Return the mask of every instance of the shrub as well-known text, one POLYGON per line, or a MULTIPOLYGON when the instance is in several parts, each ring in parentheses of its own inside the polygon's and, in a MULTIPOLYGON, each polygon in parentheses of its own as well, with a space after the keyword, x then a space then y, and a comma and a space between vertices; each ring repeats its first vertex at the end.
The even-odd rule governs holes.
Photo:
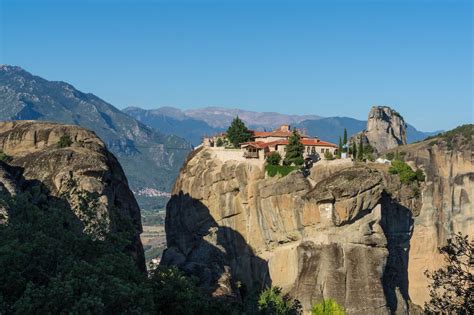
POLYGON ((345 313, 343 309, 340 305, 336 304, 338 303, 332 299, 328 299, 312 306, 311 313, 313 315, 344 315, 345 313))
POLYGON ((2 151, 0 151, 0 161, 7 162, 10 160, 10 157, 2 151))
POLYGON ((403 161, 399 160, 393 160, 392 165, 389 169, 389 173, 392 174, 398 174, 401 182, 404 184, 408 184, 413 182, 416 181, 424 181, 425 177, 422 170, 418 169, 415 173, 412 169, 408 164, 403 161))
POLYGON ((281 161, 281 156, 278 152, 274 151, 276 152, 272 152, 267 158, 267 163, 271 165, 279 165, 281 161))
POLYGON ((332 153, 328 151, 326 151, 324 155, 325 159, 328 160, 333 160, 335 159, 332 153))
POLYGON ((272 315, 296 315, 302 313, 302 308, 300 303, 297 299, 293 299, 288 295, 283 295, 281 292, 281 288, 275 287, 264 289, 264 291, 260 294, 258 301, 258 308, 259 314, 272 315))
POLYGON ((222 147, 224 144, 224 140, 223 142, 222 138, 218 138, 216 142, 216 146, 218 147, 222 147))
POLYGON ((62 136, 61 136, 58 143, 58 147, 61 148, 70 147, 73 142, 70 136, 68 135, 64 135, 62 136))
POLYGON ((278 165, 273 165, 267 164, 265 167, 267 174, 271 177, 273 177, 277 175, 278 174, 282 177, 286 176, 287 175, 293 171, 299 169, 299 167, 298 166, 278 165))
POLYGON ((385 154, 385 158, 388 160, 392 161, 394 158, 395 157, 395 153, 393 152, 389 152, 385 154))

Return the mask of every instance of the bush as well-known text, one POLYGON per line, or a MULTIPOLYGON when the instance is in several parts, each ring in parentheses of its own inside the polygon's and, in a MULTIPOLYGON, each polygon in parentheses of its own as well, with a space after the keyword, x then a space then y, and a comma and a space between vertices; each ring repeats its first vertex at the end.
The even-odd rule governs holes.
POLYGON ((224 140, 223 142, 222 138, 218 138, 216 142, 216 146, 218 147, 222 147, 224 144, 224 140))
POLYGON ((281 161, 281 156, 277 151, 273 152, 269 155, 268 155, 267 159, 267 163, 271 165, 279 165, 281 161))
POLYGON ((326 151, 324 155, 325 159, 328 160, 333 160, 335 159, 332 153, 328 151, 326 151))
POLYGON ((0 161, 7 162, 10 160, 10 157, 2 151, 0 151, 0 161))
POLYGON ((337 302, 331 299, 328 299, 312 306, 311 313, 313 315, 344 315, 345 313, 343 309, 340 305, 337 304, 337 302))
POLYGON ((395 157, 395 153, 393 152, 389 152, 385 154, 385 158, 388 160, 392 161, 394 158, 395 157))
POLYGON ((267 174, 271 177, 273 177, 277 175, 278 174, 282 177, 283 177, 287 175, 293 171, 299 169, 299 167, 298 166, 278 165, 273 165, 267 164, 265 167, 267 174))
POLYGON ((275 287, 264 289, 264 291, 260 294, 258 301, 258 308, 259 314, 272 315, 296 315, 302 313, 302 308, 300 303, 297 299, 293 299, 288 295, 283 295, 281 292, 281 288, 275 287))
POLYGON ((408 164, 403 161, 399 160, 393 160, 392 165, 389 169, 389 173, 392 174, 398 174, 401 182, 404 184, 408 184, 417 181, 424 181, 425 179, 425 175, 424 175, 422 170, 418 169, 415 173, 412 169, 408 164))
POLYGON ((64 135, 62 136, 61 136, 58 143, 58 147, 61 148, 70 147, 73 142, 70 136, 68 135, 64 135))

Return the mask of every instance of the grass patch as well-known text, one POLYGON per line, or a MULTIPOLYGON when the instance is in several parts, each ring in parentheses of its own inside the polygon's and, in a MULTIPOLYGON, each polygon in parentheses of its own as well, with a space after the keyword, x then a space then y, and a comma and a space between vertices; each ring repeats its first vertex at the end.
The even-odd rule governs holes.
POLYGON ((270 177, 273 177, 277 175, 277 174, 283 177, 295 170, 297 170, 301 167, 297 166, 275 165, 271 165, 267 164, 265 167, 265 169, 267 173, 270 177))

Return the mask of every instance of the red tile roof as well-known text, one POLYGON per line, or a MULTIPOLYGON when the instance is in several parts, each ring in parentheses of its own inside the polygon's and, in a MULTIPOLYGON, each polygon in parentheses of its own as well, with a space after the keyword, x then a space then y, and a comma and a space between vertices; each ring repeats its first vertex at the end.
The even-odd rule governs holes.
MULTIPOLYGON (((288 145, 288 140, 284 139, 280 140, 278 140, 270 142, 265 143, 260 141, 256 142, 247 142, 240 144, 243 145, 249 145, 258 148, 272 147, 278 145, 288 145)), ((332 147, 336 148, 337 147, 335 144, 317 139, 301 139, 300 142, 305 146, 319 146, 332 147)))

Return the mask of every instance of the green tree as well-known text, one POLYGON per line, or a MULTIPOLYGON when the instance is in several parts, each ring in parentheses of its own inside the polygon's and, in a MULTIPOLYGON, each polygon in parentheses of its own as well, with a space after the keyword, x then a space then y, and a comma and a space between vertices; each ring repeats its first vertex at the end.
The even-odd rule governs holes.
POLYGON ((312 306, 311 313, 313 315, 344 315, 345 313, 343 309, 340 305, 336 304, 338 303, 332 299, 326 299, 328 300, 323 300, 323 301, 312 306))
POLYGON ((216 141, 216 146, 218 147, 222 147, 224 144, 224 140, 223 142, 222 138, 219 137, 216 141))
POLYGON ((304 146, 301 142, 299 133, 295 130, 293 130, 293 134, 289 137, 288 144, 286 148, 286 152, 283 164, 288 165, 294 164, 298 166, 303 164, 304 162, 303 153, 304 155, 304 146))
POLYGON ((232 122, 226 132, 227 138, 232 145, 236 148, 238 147, 240 143, 246 142, 250 140, 251 138, 251 134, 250 132, 242 120, 237 116, 232 122))
POLYGON ((274 151, 269 155, 268 155, 267 159, 267 163, 271 165, 279 165, 281 161, 282 158, 279 152, 274 151))
MULTIPOLYGON (((347 130, 348 129, 344 128, 343 143, 344 146, 348 145, 347 144, 348 139, 347 136, 347 130)), ((347 152, 347 148, 344 148, 344 152, 347 152)))
POLYGON ((264 315, 295 315, 302 314, 302 308, 300 303, 297 299, 293 299, 288 295, 283 295, 280 287, 272 287, 264 290, 260 295, 258 301, 258 313, 264 315))
POLYGON ((357 160, 362 161, 364 156, 364 152, 362 136, 359 139, 359 145, 357 151, 357 160))
POLYGON ((339 137, 339 141, 338 148, 337 157, 340 158, 341 158, 341 154, 343 151, 343 146, 341 137, 339 137))
POLYGON ((458 233, 448 240, 446 246, 439 248, 439 252, 445 257, 446 266, 433 272, 426 271, 425 274, 431 281, 429 288, 430 290, 430 300, 425 305, 425 310, 427 314, 474 314, 474 268, 473 264, 474 258, 474 240, 469 240, 469 236, 458 233))
POLYGON ((355 139, 352 144, 352 156, 354 160, 357 158, 357 151, 355 139))
POLYGON ((59 148, 63 148, 71 146, 73 142, 70 136, 68 135, 62 135, 59 140, 58 145, 59 148))

